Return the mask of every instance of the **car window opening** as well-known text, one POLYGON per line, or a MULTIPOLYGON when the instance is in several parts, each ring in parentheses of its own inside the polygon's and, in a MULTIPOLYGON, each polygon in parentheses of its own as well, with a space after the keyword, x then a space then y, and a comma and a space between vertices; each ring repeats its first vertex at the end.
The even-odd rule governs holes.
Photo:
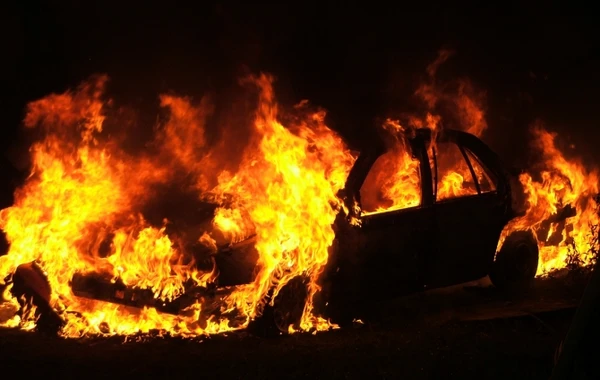
POLYGON ((471 164, 481 191, 481 193, 485 193, 492 192, 496 190, 496 182, 495 178, 491 172, 488 168, 484 166, 480 159, 476 156, 467 148, 463 148, 471 164))
POLYGON ((380 156, 374 163, 366 177, 360 189, 362 216, 419 206, 422 198, 421 190, 420 165, 419 159, 413 158, 406 144, 399 144, 397 146, 380 156))
POLYGON ((436 191, 436 201, 474 195, 480 194, 479 185, 476 181, 469 163, 466 158, 466 155, 462 153, 458 145, 448 142, 441 142, 436 145, 435 152, 437 170, 436 179, 437 184, 436 191))

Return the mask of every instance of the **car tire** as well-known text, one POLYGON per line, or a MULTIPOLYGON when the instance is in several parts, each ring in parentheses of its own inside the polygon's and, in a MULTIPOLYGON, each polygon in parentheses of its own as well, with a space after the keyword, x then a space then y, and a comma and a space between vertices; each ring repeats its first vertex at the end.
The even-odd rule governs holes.
POLYGON ((531 287, 537 271, 539 256, 539 251, 536 239, 531 231, 517 231, 508 236, 504 242, 493 263, 489 276, 494 286, 499 289, 505 291, 522 291, 531 287))
MULTIPOLYGON (((303 276, 297 276, 292 279, 280 290, 272 305, 270 302, 265 305, 262 315, 251 322, 248 327, 248 331, 256 335, 264 337, 271 337, 288 334, 291 326, 295 330, 299 330, 302 317, 304 312, 304 308, 309 294, 308 286, 309 282, 307 277, 303 276)), ((271 299, 271 293, 267 299, 271 299)))

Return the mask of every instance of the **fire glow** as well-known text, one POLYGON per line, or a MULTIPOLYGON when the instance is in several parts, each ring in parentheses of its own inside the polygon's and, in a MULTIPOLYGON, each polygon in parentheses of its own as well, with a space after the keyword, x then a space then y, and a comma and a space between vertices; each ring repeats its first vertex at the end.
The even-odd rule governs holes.
MULTIPOLYGON (((35 261, 44 271, 51 289, 49 304, 66 322, 60 333, 67 338, 91 334, 133 334, 158 330, 184 336, 218 333, 243 328, 262 313, 269 292, 276 295, 290 280, 300 275, 309 278, 309 294, 300 323, 300 330, 326 330, 333 325, 313 312, 312 297, 319 290, 317 280, 328 259, 329 249, 335 237, 332 223, 344 206, 337 194, 342 188, 355 159, 340 137, 325 125, 325 112, 310 110, 304 101, 285 114, 276 104, 270 75, 262 75, 242 81, 258 89, 258 99, 247 144, 235 165, 223 162, 228 145, 208 146, 204 130, 214 108, 204 98, 198 105, 187 98, 163 94, 159 102, 170 117, 156 129, 152 148, 134 156, 120 147, 125 138, 105 133, 104 125, 113 103, 105 98, 105 76, 81 85, 78 89, 29 103, 24 123, 25 127, 42 129, 45 137, 31 146, 32 170, 25 184, 15 192, 15 205, 0 212, 0 226, 11 244, 8 254, 0 257, 0 278, 9 278, 19 265, 35 261), (170 301, 184 293, 187 286, 204 287, 218 280, 216 266, 197 265, 194 255, 174 237, 168 234, 169 220, 160 225, 148 221, 142 210, 160 193, 156 188, 183 179, 187 190, 200 199, 217 205, 210 228, 195 231, 197 243, 215 252, 222 241, 236 243, 252 237, 259 256, 253 283, 238 286, 220 301, 219 313, 200 320, 204 305, 201 298, 178 315, 161 313, 152 307, 137 309, 75 296, 69 284, 76 273, 101 273, 123 282, 127 286, 151 290, 156 300, 170 301)), ((561 206, 572 205, 578 213, 563 223, 554 223, 544 236, 537 232, 541 255, 538 274, 565 267, 567 255, 575 249, 584 264, 588 263, 589 239, 598 220, 594 195, 598 193, 598 173, 577 161, 568 161, 553 143, 556 136, 538 127, 533 135, 544 160, 539 182, 526 172, 519 177, 528 198, 528 212, 508 225, 502 237, 517 229, 539 229, 561 206)), ((417 206, 420 200, 415 163, 399 140, 397 146, 382 163, 396 167, 396 175, 391 178, 375 178, 372 183, 384 193, 375 208, 379 212, 417 206)), ((452 99, 466 131, 480 136, 487 127, 482 109, 465 81, 452 99)), ((468 169, 440 171, 439 200, 464 195, 469 191, 463 184, 468 169)), ((411 117, 408 127, 440 129, 441 117, 429 112, 422 118, 411 117)), ((432 108, 441 95, 434 85, 426 85, 417 92, 432 108)), ((34 327, 33 312, 1 322, 6 326, 34 327)), ((406 132, 399 121, 387 120, 384 128, 400 133, 406 132)), ((4 296, 9 304, 17 305, 8 287, 4 296)), ((427 70, 433 79, 438 63, 427 70)))

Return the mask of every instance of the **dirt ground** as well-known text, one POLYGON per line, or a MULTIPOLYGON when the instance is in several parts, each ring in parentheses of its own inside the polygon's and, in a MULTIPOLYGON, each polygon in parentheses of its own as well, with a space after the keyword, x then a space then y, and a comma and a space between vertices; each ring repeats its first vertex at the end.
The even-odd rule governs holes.
POLYGON ((511 378, 547 379, 551 373, 555 349, 567 331, 585 282, 581 280, 548 279, 537 281, 531 293, 515 296, 502 295, 487 287, 486 280, 373 305, 363 324, 356 323, 354 327, 315 334, 299 334, 268 339, 257 337, 241 332, 192 340, 173 338, 144 338, 139 341, 124 342, 123 337, 68 340, 8 329, 0 330, 1 367, 6 371, 10 369, 27 378, 37 376, 92 378, 98 377, 151 376, 155 377, 202 376, 229 378, 388 378, 426 379, 431 378, 471 378, 475 376, 492 379, 511 378))

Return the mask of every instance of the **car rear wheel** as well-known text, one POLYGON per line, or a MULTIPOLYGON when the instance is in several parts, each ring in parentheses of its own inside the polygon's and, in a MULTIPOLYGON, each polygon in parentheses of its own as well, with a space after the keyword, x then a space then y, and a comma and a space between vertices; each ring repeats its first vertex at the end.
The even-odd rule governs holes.
POLYGON ((531 231, 517 231, 507 237, 496 257, 489 275, 492 282, 498 289, 509 291, 518 291, 527 289, 532 285, 538 267, 539 253, 537 242, 531 231))

